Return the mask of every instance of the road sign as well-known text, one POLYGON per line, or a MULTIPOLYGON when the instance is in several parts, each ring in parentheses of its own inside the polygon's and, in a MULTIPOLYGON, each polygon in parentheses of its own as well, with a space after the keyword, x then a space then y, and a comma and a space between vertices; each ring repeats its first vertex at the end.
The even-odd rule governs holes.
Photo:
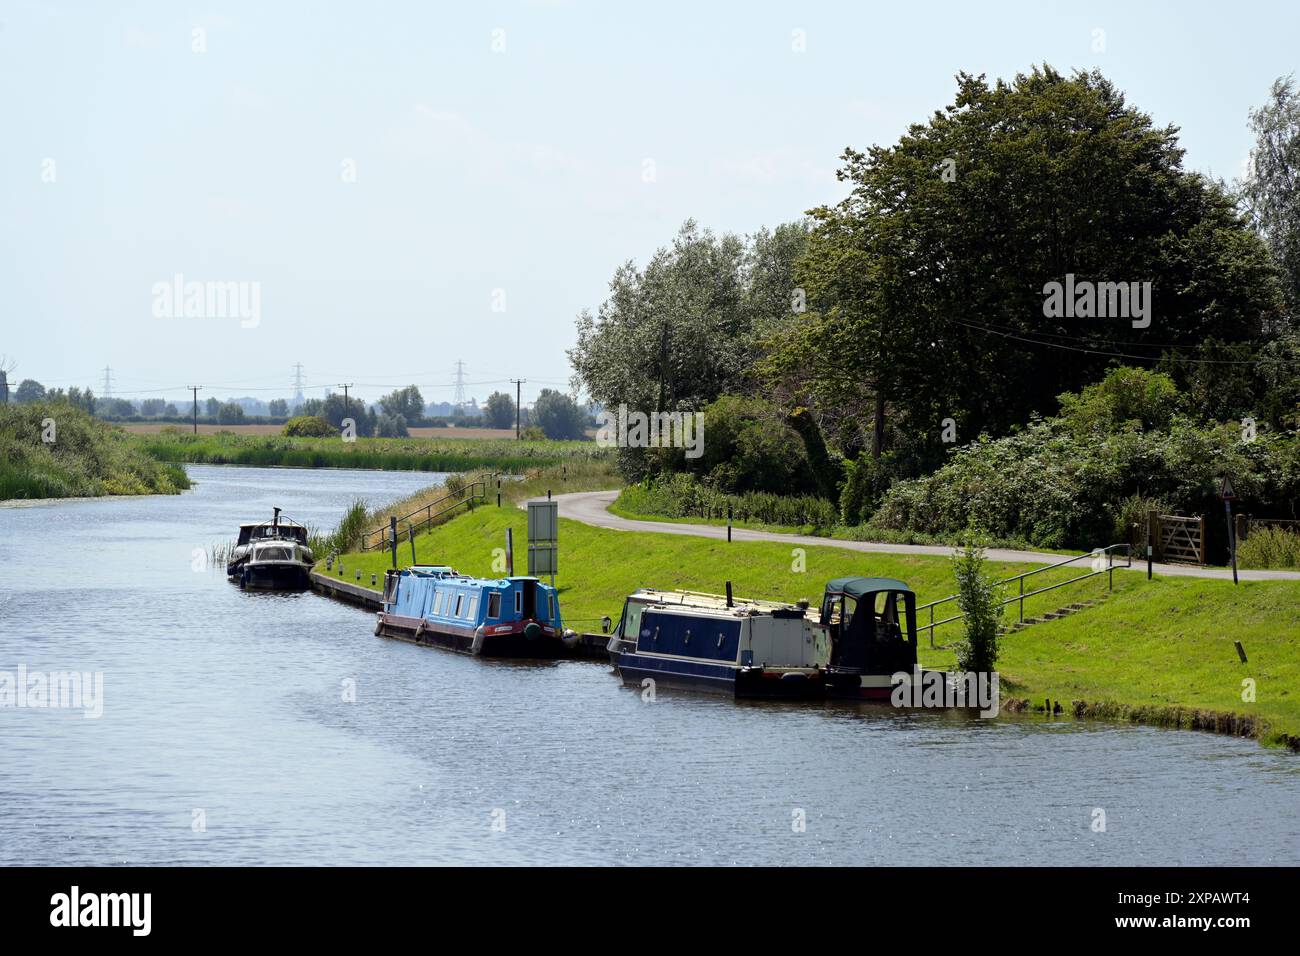
POLYGON ((1226 475, 1222 480, 1218 495, 1225 501, 1235 500, 1236 496, 1229 479, 1226 475))
POLYGON ((536 577, 547 575, 554 577, 558 572, 558 502, 550 499, 543 501, 528 501, 528 575, 536 577))
POLYGON ((538 577, 545 575, 555 575, 558 570, 558 548, 553 544, 528 544, 528 576, 538 577))

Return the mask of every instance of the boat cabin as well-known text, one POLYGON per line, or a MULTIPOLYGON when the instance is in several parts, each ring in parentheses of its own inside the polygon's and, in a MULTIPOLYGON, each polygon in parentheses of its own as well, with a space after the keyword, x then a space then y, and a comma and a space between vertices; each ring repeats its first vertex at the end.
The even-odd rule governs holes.
POLYGON ((900 671, 913 671, 917 662, 915 594, 904 582, 886 578, 844 577, 828 581, 821 605, 820 622, 828 631, 832 647, 831 668, 863 674, 888 675, 900 671))

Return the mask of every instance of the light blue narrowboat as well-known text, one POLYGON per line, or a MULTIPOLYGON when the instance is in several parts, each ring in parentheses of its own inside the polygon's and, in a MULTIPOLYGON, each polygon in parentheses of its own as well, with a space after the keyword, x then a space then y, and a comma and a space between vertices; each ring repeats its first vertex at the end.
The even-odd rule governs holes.
POLYGON ((550 658, 562 657, 576 643, 577 635, 563 627, 557 591, 534 577, 508 577, 500 579, 480 579, 460 574, 450 567, 423 565, 386 573, 382 612, 378 612, 375 634, 487 657, 550 658))

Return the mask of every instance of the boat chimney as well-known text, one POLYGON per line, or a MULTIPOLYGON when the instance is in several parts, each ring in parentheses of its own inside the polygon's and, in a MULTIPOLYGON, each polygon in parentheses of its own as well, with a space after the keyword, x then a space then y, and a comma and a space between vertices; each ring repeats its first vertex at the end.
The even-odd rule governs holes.
POLYGON ((273 527, 278 530, 279 518, 282 509, 279 507, 274 507, 273 527))
POLYGON ((725 585, 726 595, 726 607, 730 608, 734 607, 732 584, 732 582, 728 580, 725 585))
POLYGON ((506 577, 514 577, 513 554, 513 537, 511 528, 506 528, 506 577))

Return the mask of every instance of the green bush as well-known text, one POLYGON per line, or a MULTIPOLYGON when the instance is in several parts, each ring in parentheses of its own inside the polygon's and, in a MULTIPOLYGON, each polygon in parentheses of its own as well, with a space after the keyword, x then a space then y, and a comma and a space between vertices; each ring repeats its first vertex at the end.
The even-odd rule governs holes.
POLYGON ((995 670, 999 649, 999 630, 1004 609, 1001 605, 1001 591, 994 577, 987 572, 984 550, 973 538, 968 538, 959 552, 953 556, 952 563, 957 585, 957 605, 963 615, 962 622, 964 636, 956 646, 957 670, 964 672, 989 673, 995 670))
POLYGON ((330 437, 339 433, 324 417, 303 415, 293 417, 284 425, 281 434, 290 437, 330 437))

